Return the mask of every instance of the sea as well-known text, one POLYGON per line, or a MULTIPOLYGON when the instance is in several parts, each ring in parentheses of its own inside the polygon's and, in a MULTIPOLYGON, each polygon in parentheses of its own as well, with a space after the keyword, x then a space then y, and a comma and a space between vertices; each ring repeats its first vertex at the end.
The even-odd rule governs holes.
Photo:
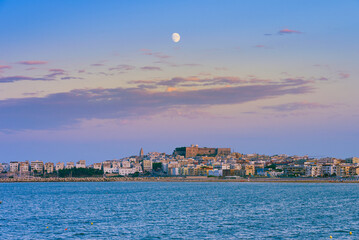
POLYGON ((359 239, 359 184, 321 183, 246 183, 224 182, 67 182, 65 183, 0 183, 0 239, 152 239, 359 239))

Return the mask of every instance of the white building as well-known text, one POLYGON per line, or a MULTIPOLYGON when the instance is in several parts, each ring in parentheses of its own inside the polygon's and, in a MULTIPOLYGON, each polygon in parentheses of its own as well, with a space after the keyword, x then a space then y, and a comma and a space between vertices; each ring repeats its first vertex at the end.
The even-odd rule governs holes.
POLYGON ((31 164, 31 172, 34 173, 38 173, 42 174, 44 169, 44 163, 42 161, 36 160, 37 161, 32 161, 31 164))
POLYGON ((332 176, 330 175, 337 174, 337 166, 335 165, 323 165, 322 168, 322 174, 325 175, 332 176))
POLYGON ((62 162, 58 162, 55 167, 55 169, 56 171, 61 170, 63 170, 65 168, 65 164, 62 162))
POLYGON ((136 173, 137 172, 135 168, 119 168, 118 170, 118 174, 123 176, 127 176, 127 175, 136 173))
POLYGON ((109 174, 118 174, 119 172, 119 168, 117 167, 104 167, 104 173, 109 174))
POLYGON ((19 170, 19 163, 17 162, 10 162, 10 172, 17 173, 19 170))
POLYGON ((304 175, 314 177, 322 176, 322 165, 307 165, 305 166, 305 170, 306 174, 304 175))
POLYGON ((215 169, 213 170, 209 170, 208 172, 208 176, 213 176, 218 177, 223 175, 223 171, 221 170, 215 169))
POLYGON ((86 161, 85 160, 81 160, 76 163, 76 168, 86 168, 86 161))
POLYGON ((93 166, 94 169, 101 170, 102 168, 102 163, 94 163, 93 166))
POLYGON ((122 161, 122 165, 121 163, 122 167, 123 168, 130 168, 131 167, 131 163, 128 161, 122 161))
POLYGON ((75 166, 74 162, 67 162, 66 165, 65 169, 66 168, 67 169, 71 169, 75 167, 75 166))
POLYGON ((180 172, 178 167, 174 167, 176 168, 171 168, 170 174, 173 175, 179 175, 180 172))

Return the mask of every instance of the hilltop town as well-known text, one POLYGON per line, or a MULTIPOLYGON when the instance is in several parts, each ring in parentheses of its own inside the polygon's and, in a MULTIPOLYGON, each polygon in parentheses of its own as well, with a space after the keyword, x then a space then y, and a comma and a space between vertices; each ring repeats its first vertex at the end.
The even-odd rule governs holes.
POLYGON ((120 177, 163 177, 196 176, 224 178, 246 178, 250 177, 259 178, 304 177, 312 178, 329 177, 351 177, 359 175, 359 157, 354 157, 345 159, 341 159, 329 157, 323 158, 313 158, 306 156, 289 156, 284 154, 271 156, 255 154, 244 154, 232 152, 230 148, 202 148, 197 145, 193 145, 189 147, 182 147, 176 148, 171 155, 164 153, 154 152, 150 152, 145 155, 142 148, 138 156, 125 157, 121 159, 107 160, 89 165, 86 165, 86 160, 80 160, 77 162, 59 162, 55 164, 53 162, 33 161, 25 161, 21 162, 13 161, 9 163, 0 163, 0 179, 7 179, 57 178, 95 177, 109 178, 120 177))

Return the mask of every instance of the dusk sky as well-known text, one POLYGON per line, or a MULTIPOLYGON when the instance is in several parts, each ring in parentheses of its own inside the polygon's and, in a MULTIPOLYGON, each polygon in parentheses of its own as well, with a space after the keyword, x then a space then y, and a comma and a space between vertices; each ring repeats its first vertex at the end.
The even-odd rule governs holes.
POLYGON ((100 1, 82 0, 20 1, 0 0, 0 162, 35 160, 58 162, 85 160, 90 163, 138 154, 140 149, 170 153, 177 147, 193 144, 210 147, 228 147, 237 152, 245 153, 276 154, 345 157, 359 156, 359 1, 304 0, 190 1, 100 1), (170 37, 176 31, 182 38, 176 44, 170 37))

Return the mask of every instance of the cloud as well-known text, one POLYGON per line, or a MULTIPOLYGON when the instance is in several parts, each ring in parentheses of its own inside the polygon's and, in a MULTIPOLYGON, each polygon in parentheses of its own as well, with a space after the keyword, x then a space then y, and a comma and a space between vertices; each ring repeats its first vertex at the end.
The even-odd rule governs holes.
POLYGON ((266 106, 261 108, 263 109, 267 109, 274 110, 280 112, 290 112, 299 110, 314 109, 320 109, 332 107, 330 105, 326 105, 317 103, 303 102, 292 102, 294 103, 289 103, 272 106, 266 106))
POLYGON ((63 72, 61 73, 67 72, 63 69, 49 69, 50 72, 63 72))
POLYGON ((301 34, 302 32, 294 30, 287 29, 283 29, 281 30, 277 33, 282 34, 294 34, 292 33, 297 34, 301 34))
POLYGON ((29 71, 39 69, 35 67, 31 67, 26 69, 25 70, 29 71))
POLYGON ((96 64, 91 64, 91 66, 104 66, 104 64, 100 63, 94 63, 96 64))
POLYGON ((145 55, 154 56, 154 57, 162 59, 170 58, 171 57, 160 52, 153 52, 149 49, 140 49, 140 50, 144 56, 145 55))
POLYGON ((140 68, 143 70, 157 71, 161 71, 163 70, 159 67, 151 66, 145 66, 140 68))
POLYGON ((200 87, 223 86, 231 86, 251 84, 270 84, 287 83, 293 85, 302 85, 316 82, 313 80, 307 80, 299 78, 287 78, 276 82, 272 80, 260 79, 253 77, 253 76, 248 79, 242 79, 238 77, 225 76, 221 77, 207 78, 200 78, 196 76, 190 77, 176 77, 166 80, 160 80, 154 81, 156 80, 144 81, 130 81, 126 83, 131 84, 137 84, 138 88, 140 86, 138 84, 145 84, 147 88, 154 88, 163 86, 168 87, 200 87))
POLYGON ((115 67, 109 68, 109 71, 118 70, 123 71, 127 71, 135 69, 135 66, 133 66, 125 64, 122 64, 115 67))
POLYGON ((346 79, 350 77, 351 75, 348 73, 341 72, 340 71, 339 76, 341 79, 346 79))
POLYGON ((202 64, 192 63, 187 63, 181 64, 175 63, 165 60, 158 60, 160 61, 156 61, 153 63, 160 64, 164 64, 171 67, 195 67, 202 66, 202 64))
POLYGON ((46 64, 49 62, 45 61, 22 61, 18 62, 18 64, 29 65, 39 65, 46 64))
POLYGON ((253 47, 258 48, 265 48, 267 46, 263 45, 256 45, 253 47))
POLYGON ((12 67, 8 65, 0 65, 0 71, 3 69, 11 69, 12 67))
POLYGON ((41 78, 37 78, 22 76, 10 76, 8 77, 0 77, 0 83, 7 83, 19 81, 29 80, 34 81, 39 81, 37 80, 44 81, 49 80, 51 79, 41 78))
POLYGON ((205 86, 224 85, 234 85, 244 83, 248 83, 248 81, 247 80, 243 80, 237 77, 225 77, 205 78, 201 79, 197 77, 193 76, 195 77, 186 77, 188 78, 177 77, 167 80, 163 80, 156 82, 157 87, 158 86, 168 86, 172 87, 179 86, 205 86))
POLYGON ((0 83, 8 83, 20 81, 52 81, 60 78, 56 78, 58 77, 62 77, 61 80, 76 79, 82 79, 82 78, 70 76, 67 74, 65 70, 61 69, 49 69, 50 74, 46 74, 41 77, 36 77, 22 76, 20 75, 14 76, 0 77, 0 83))
POLYGON ((84 79, 80 77, 74 77, 68 76, 66 77, 62 77, 61 80, 65 80, 78 79, 84 79))
POLYGON ((153 84, 157 82, 153 80, 134 80, 132 81, 128 81, 129 84, 153 84))
POLYGON ((133 117, 140 117, 149 116, 180 107, 205 107, 219 105, 239 104, 264 99, 272 98, 290 94, 303 94, 313 91, 312 87, 303 84, 283 83, 275 84, 251 85, 245 86, 225 87, 184 91, 149 91, 145 89, 137 88, 91 89, 83 89, 73 90, 69 92, 51 94, 44 97, 33 97, 14 99, 0 100, 0 129, 6 130, 37 129, 50 129, 73 125, 85 119, 127 119, 133 117))
POLYGON ((166 91, 169 92, 177 91, 177 88, 173 87, 168 87, 166 91))
POLYGON ((242 83, 246 83, 248 82, 237 77, 222 77, 210 78, 200 79, 196 77, 182 78, 176 77, 178 78, 173 78, 169 80, 164 80, 157 83, 157 85, 172 86, 172 87, 180 85, 184 83, 188 83, 193 82, 191 83, 196 83, 196 86, 209 86, 220 85, 237 84, 242 83))

